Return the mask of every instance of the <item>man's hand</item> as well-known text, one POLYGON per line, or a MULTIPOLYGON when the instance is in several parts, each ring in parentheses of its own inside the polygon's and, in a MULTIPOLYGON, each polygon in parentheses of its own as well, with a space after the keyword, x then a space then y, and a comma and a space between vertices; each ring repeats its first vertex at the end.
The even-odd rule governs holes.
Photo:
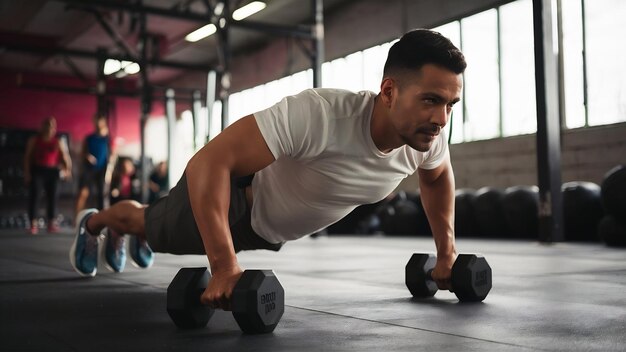
POLYGON ((65 181, 71 181, 72 177, 72 174, 70 169, 65 168, 61 170, 60 175, 61 179, 65 181))
POLYGON ((230 300, 231 298, 233 289, 243 272, 240 267, 237 265, 229 269, 217 271, 213 272, 207 287, 201 297, 201 303, 207 305, 210 307, 216 309, 231 310, 230 300))
POLYGON ((97 160, 95 156, 91 154, 87 154, 86 157, 87 161, 92 165, 95 165, 97 162, 97 160))
POLYGON ((437 256, 437 260, 434 268, 431 275, 433 280, 435 281, 439 289, 444 290, 451 290, 451 270, 454 263, 458 254, 454 253, 454 254, 445 256, 437 256))

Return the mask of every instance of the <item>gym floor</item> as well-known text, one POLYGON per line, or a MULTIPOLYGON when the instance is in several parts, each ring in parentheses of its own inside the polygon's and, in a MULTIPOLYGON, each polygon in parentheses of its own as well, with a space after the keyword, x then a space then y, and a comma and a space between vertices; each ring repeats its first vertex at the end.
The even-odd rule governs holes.
POLYGON ((278 253, 262 251, 240 253, 239 257, 243 268, 274 270, 286 291, 285 313, 274 333, 265 335, 243 335, 229 312, 217 311, 206 328, 184 331, 176 328, 166 313, 166 288, 178 269, 185 266, 207 266, 206 257, 157 254, 155 266, 147 270, 137 269, 128 263, 124 273, 114 274, 100 266, 96 278, 80 278, 68 262, 68 250, 73 239, 69 230, 61 234, 31 236, 16 230, 1 230, 0 235, 0 351, 106 351, 131 349, 139 351, 396 351, 483 351, 574 350, 623 351, 626 345, 626 263, 624 251, 597 244, 577 244, 563 243, 550 246, 521 241, 458 239, 457 246, 461 253, 484 253, 493 270, 493 288, 483 303, 459 303, 451 292, 440 292, 430 299, 412 299, 404 284, 404 267, 412 252, 433 251, 434 244, 429 238, 338 237, 307 238, 289 243, 278 253))

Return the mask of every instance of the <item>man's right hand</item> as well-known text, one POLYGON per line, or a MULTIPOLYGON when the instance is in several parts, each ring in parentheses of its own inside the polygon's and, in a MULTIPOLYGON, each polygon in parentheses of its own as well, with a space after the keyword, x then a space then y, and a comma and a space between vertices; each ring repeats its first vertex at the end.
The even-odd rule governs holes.
POLYGON ((97 160, 95 156, 91 154, 87 154, 86 158, 88 162, 92 165, 95 165, 97 162, 97 160))
POLYGON ((201 297, 201 303, 207 305, 210 307, 216 309, 231 310, 230 299, 231 301, 232 292, 237 282, 243 273, 240 267, 237 265, 233 267, 225 270, 215 270, 212 275, 207 287, 201 297))

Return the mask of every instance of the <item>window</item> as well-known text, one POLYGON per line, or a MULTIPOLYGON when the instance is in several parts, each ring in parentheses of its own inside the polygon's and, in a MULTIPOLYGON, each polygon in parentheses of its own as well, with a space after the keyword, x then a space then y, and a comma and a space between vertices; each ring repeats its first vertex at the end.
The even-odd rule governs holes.
POLYGON ((534 60, 534 48, 532 0, 521 0, 500 7, 500 49, 501 75, 500 79, 501 85, 502 117, 502 136, 510 136, 537 132, 534 60))
POLYGON ((565 101, 564 111, 565 119, 565 124, 567 128, 584 127, 586 123, 584 100, 584 78, 583 55, 582 8, 581 0, 561 0, 563 54, 564 89, 565 101))
POLYGON ((380 90, 381 81, 382 81, 384 65, 386 60, 388 51, 392 44, 388 43, 370 48, 363 51, 363 65, 364 69, 363 86, 362 90, 369 90, 378 93, 380 90))
POLYGON ((497 14, 495 8, 461 20, 463 49, 468 65, 465 74, 465 102, 466 110, 464 130, 464 137, 465 141, 498 137, 500 133, 498 53, 497 26, 497 14))
POLYGON ((588 89, 588 121, 590 126, 626 121, 626 74, 622 68, 626 60, 626 46, 624 42, 626 31, 624 20, 626 16, 626 2, 622 0, 595 0, 585 2, 586 42, 588 89))
MULTIPOLYGON (((463 129, 464 121, 464 111, 463 107, 464 101, 462 98, 462 101, 454 106, 451 120, 446 128, 446 132, 452 143, 459 143, 464 141, 464 133, 463 129)), ((449 39, 457 48, 461 49, 461 36, 460 21, 455 21, 435 28, 433 29, 449 39)))

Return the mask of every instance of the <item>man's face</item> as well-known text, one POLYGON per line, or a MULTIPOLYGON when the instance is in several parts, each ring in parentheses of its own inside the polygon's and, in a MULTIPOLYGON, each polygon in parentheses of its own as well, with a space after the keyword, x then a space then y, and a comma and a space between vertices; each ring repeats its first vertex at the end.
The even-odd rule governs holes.
POLYGON ((417 73, 411 73, 406 77, 402 77, 402 84, 393 84, 390 108, 390 121, 402 141, 413 149, 423 152, 428 151, 436 138, 448 121, 454 104, 459 101, 462 87, 462 79, 460 75, 438 65, 426 64, 417 73))
POLYGON ((56 133, 56 129, 57 123, 56 125, 56 120, 52 118, 45 120, 43 124, 43 133, 48 136, 53 137, 56 133))
POLYGON ((107 128, 107 122, 106 118, 102 117, 96 117, 95 122, 96 129, 99 131, 104 129, 107 128))

